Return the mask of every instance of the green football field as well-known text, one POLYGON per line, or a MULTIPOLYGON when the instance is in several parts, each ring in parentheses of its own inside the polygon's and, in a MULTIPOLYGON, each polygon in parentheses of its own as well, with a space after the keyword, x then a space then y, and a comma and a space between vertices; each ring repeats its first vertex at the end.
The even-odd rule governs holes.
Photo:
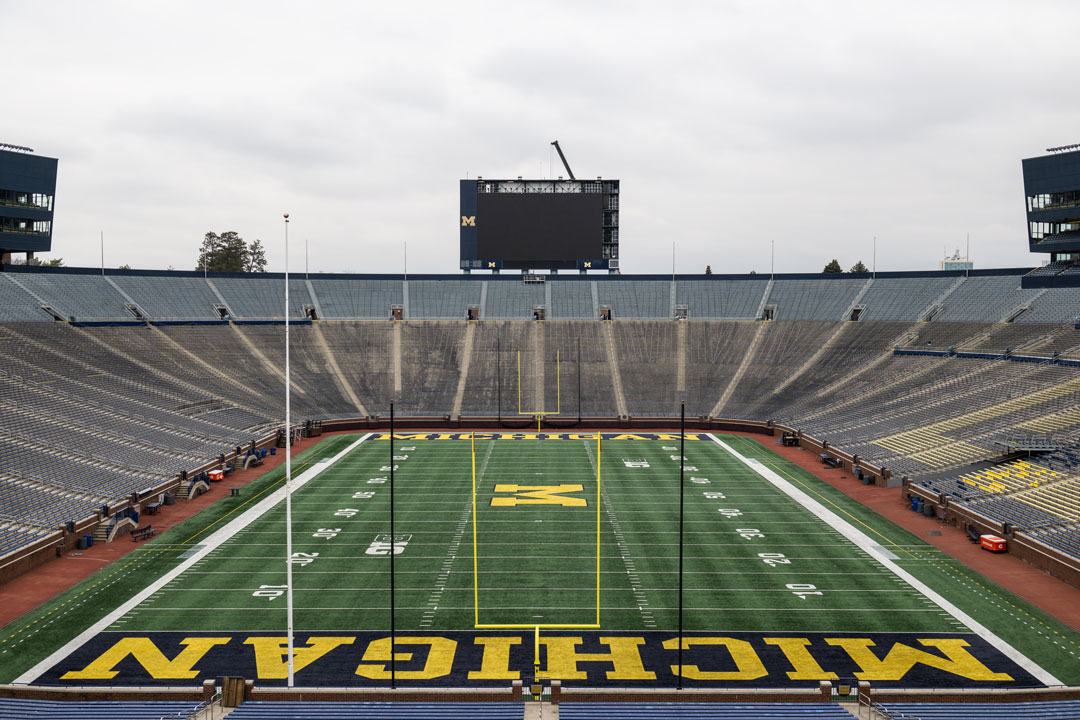
MULTIPOLYGON (((371 669, 390 658, 369 641, 386 635, 390 625, 390 570, 393 551, 395 632, 429 651, 400 654, 401 666, 420 680, 437 676, 436 650, 450 652, 444 685, 507 676, 511 665, 531 665, 530 646, 538 625, 549 655, 561 646, 554 638, 578 639, 593 651, 623 652, 641 639, 643 669, 667 666, 679 620, 680 442, 673 436, 562 435, 468 433, 450 436, 398 435, 392 450, 387 435, 330 437, 295 460, 292 499, 295 641, 317 659, 344 656, 316 684, 345 684, 343 677, 382 678, 371 669), (480 647, 467 677, 454 663, 467 663, 464 645, 480 647), (394 465, 394 536, 390 535, 390 465, 394 465), (476 674, 489 663, 506 665, 503 675, 476 674)), ((750 438, 694 434, 685 442, 682 627, 700 647, 725 647, 697 670, 706 681, 753 680, 754 654, 770 677, 808 680, 812 674, 890 677, 888 663, 912 656, 910 683, 946 684, 955 675, 967 683, 1023 684, 1080 683, 1080 639, 1075 632, 853 501, 750 438)), ((172 662, 201 677, 243 660, 244 645, 258 649, 286 631, 285 512, 280 469, 149 543, 123 561, 5 629, 0 657, 0 680, 79 682, 142 677, 134 659, 150 674, 146 681, 171 679, 166 669, 155 675, 152 662, 172 662), (159 654, 137 647, 147 637, 159 654)), ((259 677, 279 679, 262 661, 259 677)))

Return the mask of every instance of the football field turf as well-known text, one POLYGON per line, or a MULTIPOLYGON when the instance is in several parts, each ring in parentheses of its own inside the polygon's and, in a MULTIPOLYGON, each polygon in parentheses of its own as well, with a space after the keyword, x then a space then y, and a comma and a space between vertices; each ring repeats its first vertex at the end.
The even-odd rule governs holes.
MULTIPOLYGON (((679 615, 680 444, 677 436, 559 435, 467 433, 455 435, 398 435, 392 452, 386 435, 330 437, 296 460, 292 506, 297 685, 387 684, 389 653, 390 556, 394 554, 398 678, 444 685, 504 684, 531 674, 538 625, 544 676, 584 685, 673 684, 679 615), (390 535, 390 465, 394 465, 394 536, 390 535)), ((1080 682, 1077 634, 747 437, 692 434, 685 443, 683 578, 684 679, 691 685, 803 685, 819 679, 854 678, 916 686, 1031 685, 1080 682)), ((280 470, 144 546, 127 561, 97 612, 62 595, 39 614, 51 627, 31 646, 19 634, 35 632, 24 618, 6 628, 0 679, 69 684, 174 684, 232 673, 281 682, 286 621, 285 517, 280 470)))

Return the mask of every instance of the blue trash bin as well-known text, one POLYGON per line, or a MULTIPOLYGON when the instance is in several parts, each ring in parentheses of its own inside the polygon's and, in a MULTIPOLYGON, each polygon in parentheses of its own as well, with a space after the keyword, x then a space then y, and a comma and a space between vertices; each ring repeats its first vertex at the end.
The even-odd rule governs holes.
POLYGON ((87 547, 91 547, 93 544, 93 535, 91 534, 87 534, 84 536, 86 548, 87 547))
POLYGON ((912 510, 915 512, 920 512, 920 507, 921 499, 918 497, 912 497, 912 510))
POLYGON ((272 455, 276 455, 276 447, 271 447, 270 450, 270 454, 272 455))

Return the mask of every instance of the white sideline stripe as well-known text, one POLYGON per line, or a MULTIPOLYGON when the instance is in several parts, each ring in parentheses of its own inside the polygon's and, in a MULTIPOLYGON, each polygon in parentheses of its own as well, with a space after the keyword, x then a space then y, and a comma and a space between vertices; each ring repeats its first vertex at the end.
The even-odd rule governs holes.
POLYGON ((855 545, 872 556, 880 563, 943 610, 964 624, 975 633, 1046 685, 1063 685, 1061 681, 1028 658, 997 635, 896 564, 883 552, 883 548, 847 521, 801 490, 797 488, 758 460, 745 457, 710 433, 707 437, 836 530, 855 545))
MULTIPOLYGON (((14 684, 30 684, 79 647, 104 630, 175 579, 284 499, 285 491, 284 486, 267 497, 216 531, 202 542, 200 550, 136 594, 130 599, 14 680, 14 684)), ((321 473, 374 434, 367 433, 329 460, 320 460, 291 482, 293 493, 321 473)))

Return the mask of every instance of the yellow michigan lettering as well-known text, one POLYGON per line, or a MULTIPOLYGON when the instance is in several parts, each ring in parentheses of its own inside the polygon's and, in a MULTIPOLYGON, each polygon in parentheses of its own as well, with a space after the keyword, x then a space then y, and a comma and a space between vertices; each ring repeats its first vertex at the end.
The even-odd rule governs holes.
POLYGON ((571 507, 580 507, 587 506, 587 502, 584 498, 576 497, 567 497, 561 493, 583 492, 583 485, 575 484, 528 486, 513 484, 497 484, 494 489, 494 493, 515 493, 510 497, 493 497, 490 504, 493 507, 512 507, 517 505, 536 504, 561 505, 571 507))
POLYGON ((520 671, 509 669, 511 646, 520 645, 522 641, 520 637, 505 635, 501 636, 479 636, 474 638, 474 644, 483 646, 483 652, 480 670, 470 670, 467 677, 472 680, 513 680, 520 679, 520 671))
MULTIPOLYGON (((694 645, 716 645, 725 646, 736 666, 735 671, 711 671, 701 670, 698 666, 682 664, 682 676, 689 679, 706 680, 752 680, 767 676, 769 673, 749 642, 729 637, 683 637, 683 649, 687 649, 694 645)), ((678 637, 663 641, 663 647, 669 650, 678 649, 678 637)), ((674 675, 679 675, 679 665, 672 665, 671 670, 674 675)))
POLYGON ((583 643, 582 637, 562 636, 549 636, 540 638, 541 644, 545 645, 547 650, 547 670, 540 673, 540 677, 560 679, 587 679, 587 672, 578 669, 578 662, 608 662, 613 668, 605 673, 608 680, 656 680, 655 672, 644 670, 638 646, 646 644, 643 637, 615 636, 597 638, 600 644, 607 645, 610 649, 610 653, 585 653, 577 651, 577 646, 583 643))
POLYGON ((153 679, 192 679, 199 674, 193 667, 212 647, 229 643, 231 637, 204 637, 186 638, 179 643, 185 647, 170 661, 149 637, 124 637, 81 670, 67 672, 60 678, 64 680, 101 680, 114 678, 117 674, 115 667, 130 654, 146 671, 153 679))
MULTIPOLYGON (((254 647, 258 679, 284 679, 289 675, 286 657, 288 652, 287 637, 249 637, 243 643, 254 647)), ((313 636, 308 638, 308 646, 294 645, 294 672, 298 672, 339 646, 353 644, 355 637, 319 637, 313 636)))
POLYGON ((854 674, 858 679, 872 681, 890 681, 901 680, 918 663, 975 681, 1008 681, 1013 679, 1009 674, 993 672, 966 650, 968 643, 960 638, 918 639, 922 645, 939 649, 945 657, 934 655, 901 643, 895 643, 883 659, 878 657, 869 648, 876 644, 869 638, 827 638, 826 642, 831 645, 841 647, 861 669, 854 674))
MULTIPOLYGON (((419 670, 396 670, 396 679, 432 679, 449 675, 452 671, 456 652, 457 642, 446 638, 434 636, 400 636, 395 639, 395 649, 403 645, 428 645, 429 649, 424 667, 419 670)), ((362 677, 378 680, 388 680, 392 677, 390 670, 384 663, 388 663, 390 659, 391 642, 389 637, 382 637, 371 642, 365 652, 361 663, 357 667, 355 674, 362 677)), ((394 652, 394 662, 406 662, 412 660, 413 652, 394 652)))

